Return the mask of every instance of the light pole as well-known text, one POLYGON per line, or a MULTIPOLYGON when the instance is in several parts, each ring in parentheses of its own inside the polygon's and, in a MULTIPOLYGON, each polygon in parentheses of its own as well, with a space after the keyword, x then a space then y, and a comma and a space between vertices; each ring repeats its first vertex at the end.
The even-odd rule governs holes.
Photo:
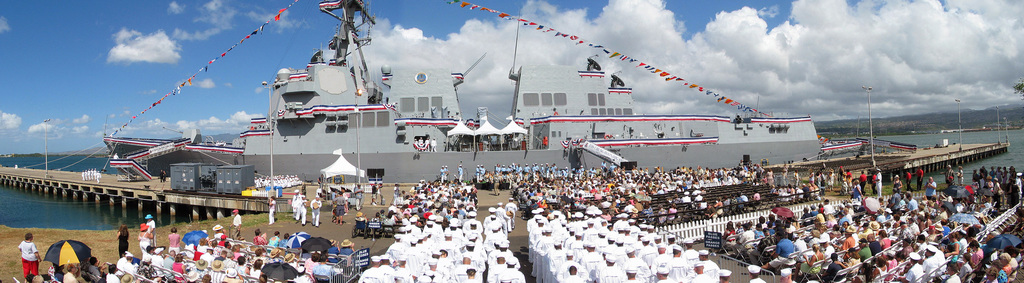
POLYGON ((958 108, 958 126, 959 140, 958 144, 959 148, 959 151, 962 151, 962 125, 961 112, 961 108, 960 106, 961 100, 959 99, 954 100, 957 102, 958 108))
POLYGON ((274 163, 273 159, 274 155, 274 125, 277 118, 273 112, 273 104, 272 97, 273 89, 269 87, 267 81, 263 81, 262 84, 264 87, 268 89, 268 117, 267 121, 270 131, 270 183, 271 189, 275 189, 276 185, 276 181, 274 179, 274 163))
POLYGON ((1006 143, 1009 144, 1008 134, 1009 128, 1007 117, 1003 117, 1003 121, 1004 121, 1002 125, 1005 136, 1006 143))
POLYGON ((877 167, 875 159, 875 151, 873 139, 874 135, 873 134, 873 126, 871 112, 871 92, 873 88, 868 86, 861 86, 866 91, 868 100, 869 132, 869 141, 871 150, 871 154, 872 168, 876 168, 877 167))
POLYGON ((999 136, 1000 134, 1000 121, 999 123, 1000 118, 999 111, 999 107, 997 106, 995 107, 996 113, 996 128, 995 130, 997 134, 997 144, 1001 144, 1001 140, 999 136))
POLYGON ((44 174, 45 178, 49 178, 48 171, 48 123, 51 119, 45 119, 44 122, 44 169, 44 174))

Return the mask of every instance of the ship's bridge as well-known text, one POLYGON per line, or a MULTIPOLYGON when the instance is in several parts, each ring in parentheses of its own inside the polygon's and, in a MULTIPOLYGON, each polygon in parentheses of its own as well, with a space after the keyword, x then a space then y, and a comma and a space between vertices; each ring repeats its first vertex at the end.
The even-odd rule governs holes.
POLYGON ((571 115, 575 116, 596 115, 634 115, 634 103, 630 88, 620 87, 609 87, 608 80, 605 73, 601 71, 589 71, 579 70, 572 66, 522 66, 518 73, 512 75, 513 79, 517 80, 517 87, 514 99, 513 110, 513 116, 525 118, 533 118, 557 115, 571 115))

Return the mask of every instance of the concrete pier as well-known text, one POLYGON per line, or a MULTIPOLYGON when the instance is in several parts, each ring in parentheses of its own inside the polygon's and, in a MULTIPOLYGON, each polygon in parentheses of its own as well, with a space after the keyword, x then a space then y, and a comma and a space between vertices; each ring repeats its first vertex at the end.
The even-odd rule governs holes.
MULTIPOLYGON (((919 168, 926 172, 945 172, 948 165, 954 168, 960 165, 977 161, 1008 152, 1010 144, 1006 143, 995 143, 991 144, 964 144, 962 149, 957 145, 951 145, 947 147, 924 148, 911 152, 902 152, 879 154, 875 156, 877 168, 881 170, 885 176, 884 180, 890 180, 891 175, 904 173, 908 170, 915 171, 919 168)), ((860 155, 862 156, 800 162, 788 165, 801 171, 808 169, 816 170, 822 168, 823 164, 829 167, 843 166, 844 169, 858 172, 872 168, 870 155, 860 155)), ((771 167, 784 166, 786 165, 774 165, 771 167)))
POLYGON ((100 203, 104 201, 113 206, 119 204, 122 209, 135 205, 141 212, 146 208, 154 208, 157 214, 169 213, 176 216, 179 209, 190 211, 194 220, 219 218, 230 216, 230 211, 237 209, 242 213, 263 213, 269 210, 266 198, 258 197, 245 197, 238 195, 225 195, 213 193, 171 191, 168 183, 162 183, 156 180, 139 182, 119 182, 116 175, 107 175, 102 177, 100 182, 81 180, 81 173, 49 170, 49 178, 44 177, 44 170, 3 167, 0 170, 0 184, 20 189, 73 200, 100 203))

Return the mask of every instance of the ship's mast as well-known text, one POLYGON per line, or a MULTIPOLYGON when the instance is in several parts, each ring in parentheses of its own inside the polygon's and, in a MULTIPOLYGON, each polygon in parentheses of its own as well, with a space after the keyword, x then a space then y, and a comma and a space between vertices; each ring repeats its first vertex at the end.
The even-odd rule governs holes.
MULTIPOLYGON (((323 0, 319 5, 321 11, 341 21, 337 32, 332 41, 332 48, 336 51, 334 56, 335 64, 341 66, 347 66, 347 57, 350 44, 355 44, 359 53, 360 67, 359 78, 355 78, 357 85, 361 85, 363 89, 357 89, 352 97, 358 110, 358 96, 369 93, 369 97, 378 97, 379 87, 372 81, 373 87, 368 86, 367 65, 361 47, 369 44, 370 40, 368 34, 362 38, 357 37, 358 28, 355 24, 355 12, 362 12, 362 22, 360 26, 367 24, 371 26, 375 24, 373 17, 367 15, 365 3, 361 0, 323 0), (341 17, 334 13, 335 10, 342 10, 341 17)), ((356 142, 357 168, 356 175, 357 179, 356 186, 360 185, 362 178, 361 154, 359 146, 359 130, 362 126, 356 125, 356 142)))

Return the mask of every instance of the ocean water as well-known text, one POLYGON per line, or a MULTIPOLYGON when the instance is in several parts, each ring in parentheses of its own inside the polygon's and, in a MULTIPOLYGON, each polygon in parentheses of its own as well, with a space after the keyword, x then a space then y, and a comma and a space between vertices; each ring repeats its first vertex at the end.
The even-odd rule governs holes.
MULTIPOLYGON (((1007 153, 999 155, 979 161, 963 165, 965 173, 969 174, 971 170, 979 168, 982 166, 988 167, 992 166, 1001 167, 1015 166, 1019 173, 1024 165, 1024 130, 1001 131, 999 134, 1000 142, 1006 142, 1006 137, 1009 136, 1010 147, 1007 153)), ((955 143, 959 143, 960 136, 956 133, 946 133, 944 134, 904 135, 900 136, 882 136, 877 138, 884 140, 915 144, 921 147, 933 147, 938 144, 942 143, 942 139, 947 139, 951 147, 956 147, 955 143)), ((991 143, 996 143, 997 132, 969 132, 963 134, 963 144, 991 143)))
MULTIPOLYGON (((164 225, 168 223, 189 221, 189 215, 181 215, 174 217, 167 215, 156 215, 155 210, 138 210, 136 205, 123 208, 119 205, 69 200, 54 196, 20 190, 0 185, 0 211, 0 224, 12 227, 26 228, 30 227, 47 228, 102 230, 115 229, 122 223, 132 226, 143 222, 143 217, 147 214, 154 214, 159 225, 164 225)), ((966 173, 981 166, 1014 166, 1024 169, 1024 150, 1017 148, 1024 146, 1024 129, 999 133, 1002 140, 1008 135, 1011 146, 1008 153, 972 163, 963 165, 966 173)), ((50 170, 81 171, 92 169, 103 169, 108 160, 103 158, 64 157, 50 157, 50 170)), ((915 144, 921 147, 934 146, 948 138, 950 145, 960 141, 957 133, 950 134, 936 134, 889 136, 878 137, 881 139, 915 144)), ((0 158, 0 165, 8 167, 17 166, 42 169, 44 161, 43 157, 20 157, 16 158, 0 158)), ((996 143, 996 132, 973 132, 963 134, 963 143, 996 143)))
MULTIPOLYGON (((143 223, 145 214, 153 214, 158 225, 189 221, 190 215, 185 214, 172 217, 168 215, 157 215, 154 208, 139 210, 136 204, 123 208, 119 205, 111 205, 107 202, 95 203, 62 198, 57 196, 17 189, 4 185, 0 186, 0 210, 0 225, 19 228, 53 228, 77 230, 112 230, 123 224, 133 227, 143 223)), ((50 156, 50 170, 79 171, 94 169, 102 170, 107 162, 106 158, 86 158, 81 156, 65 157, 50 156)), ((43 169, 44 157, 12 157, 8 158, 0 158, 0 165, 11 167, 43 169)))

